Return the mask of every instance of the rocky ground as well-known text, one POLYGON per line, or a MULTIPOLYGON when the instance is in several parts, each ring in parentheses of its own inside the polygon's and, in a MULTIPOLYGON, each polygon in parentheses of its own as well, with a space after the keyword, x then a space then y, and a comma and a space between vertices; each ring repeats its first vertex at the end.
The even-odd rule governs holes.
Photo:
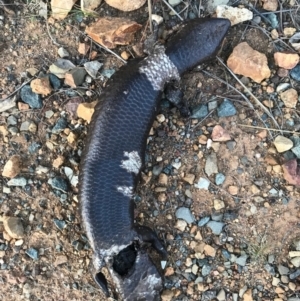
MULTIPOLYGON (((251 20, 240 23, 231 28, 219 54, 219 59, 202 65, 184 75, 180 85, 184 99, 193 112, 191 118, 184 118, 168 101, 165 93, 160 111, 149 134, 146 161, 136 195, 136 221, 154 228, 168 249, 169 259, 164 263, 153 253, 154 258, 165 277, 165 286, 161 300, 223 300, 300 301, 300 228, 299 173, 296 163, 300 156, 298 93, 300 85, 299 55, 295 49, 298 39, 290 39, 300 31, 300 6, 298 1, 265 1, 240 1, 254 14, 251 20)), ((20 2, 4 8, 4 2, 0 1, 0 198, 0 295, 3 300, 106 300, 89 275, 91 251, 80 222, 78 195, 78 168, 90 117, 93 107, 107 80, 123 63, 117 56, 102 49, 86 36, 85 29, 98 18, 92 14, 84 16, 78 7, 74 7, 67 17, 60 21, 44 18, 39 1, 20 2), (60 73, 66 74, 59 80, 60 73), (59 57, 68 61, 58 61, 59 57)), ((178 22, 178 13, 185 19, 214 14, 213 1, 193 1, 173 3, 176 15, 162 1, 153 1, 153 12, 163 17, 164 23, 161 38, 178 22)), ((143 25, 129 45, 116 47, 113 51, 124 59, 139 56, 140 44, 149 33, 147 4, 132 12, 122 12, 102 3, 96 11, 100 16, 126 17, 143 25)))

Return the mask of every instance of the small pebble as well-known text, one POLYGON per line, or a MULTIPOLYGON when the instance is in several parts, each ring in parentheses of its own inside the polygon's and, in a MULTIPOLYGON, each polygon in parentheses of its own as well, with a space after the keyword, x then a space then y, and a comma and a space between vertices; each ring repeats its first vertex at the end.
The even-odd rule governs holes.
POLYGON ((212 230, 213 234, 220 235, 225 224, 221 222, 211 221, 210 220, 207 224, 207 228, 208 227, 212 230))
POLYGON ((183 207, 177 209, 175 214, 177 219, 182 219, 188 223, 190 224, 194 222, 195 220, 195 218, 191 212, 189 208, 183 207))
POLYGON ((194 186, 199 189, 201 189, 208 190, 210 183, 207 179, 200 177, 200 179, 198 181, 194 186))
POLYGON ((21 88, 20 94, 22 101, 26 103, 33 109, 41 109, 43 105, 42 99, 40 95, 33 92, 30 86, 31 85, 26 85, 21 88))
POLYGON ((224 183, 223 182, 225 181, 225 175, 221 173, 218 173, 215 178, 215 181, 216 185, 220 185, 224 183))
POLYGON ((210 220, 210 218, 211 217, 207 216, 202 218, 198 221, 198 226, 201 227, 202 227, 207 224, 210 220))
POLYGON ((297 66, 293 68, 290 72, 290 75, 294 80, 299 81, 300 81, 300 65, 297 65, 297 66))
POLYGON ((233 104, 230 100, 226 99, 224 99, 224 100, 220 106, 218 107, 217 112, 218 117, 227 117, 232 116, 236 114, 236 110, 233 104))
POLYGON ((7 184, 9 186, 20 186, 22 187, 27 185, 27 180, 23 177, 18 177, 14 178, 8 181, 7 184))
POLYGON ((31 259, 36 260, 38 259, 38 252, 37 250, 33 248, 30 248, 25 251, 25 252, 31 259))
POLYGON ((63 178, 59 177, 55 177, 53 178, 48 180, 48 185, 49 183, 52 187, 53 188, 59 190, 63 192, 68 192, 68 185, 67 181, 63 178))

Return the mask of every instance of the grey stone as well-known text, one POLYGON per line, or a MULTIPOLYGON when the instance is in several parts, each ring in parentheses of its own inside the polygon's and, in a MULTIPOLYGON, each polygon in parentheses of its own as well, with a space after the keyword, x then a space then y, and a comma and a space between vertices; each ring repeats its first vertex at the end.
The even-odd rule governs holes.
POLYGON ((300 267, 300 257, 295 257, 291 259, 291 263, 296 267, 300 267))
POLYGON ((193 108, 192 109, 192 113, 191 118, 195 118, 198 119, 203 118, 208 115, 208 110, 207 105, 203 104, 201 104, 193 108))
POLYGON ((211 271, 211 266, 209 265, 204 265, 202 268, 201 273, 203 277, 208 276, 211 271))
POLYGON ((275 271, 274 267, 273 267, 269 264, 265 264, 264 268, 265 268, 266 271, 272 275, 275 275, 275 271))
POLYGON ((26 85, 22 87, 20 93, 21 100, 26 103, 33 109, 38 109, 42 108, 43 104, 42 99, 40 95, 33 92, 30 86, 31 85, 26 85))
POLYGON ((215 100, 216 101, 212 101, 208 102, 208 110, 211 111, 217 108, 218 104, 219 103, 215 100))
POLYGON ((17 217, 13 217, 5 216, 3 219, 3 227, 10 237, 17 239, 24 237, 24 228, 21 219, 17 217))
POLYGON ((198 182, 194 185, 196 188, 201 189, 208 190, 210 183, 207 179, 203 178, 200 178, 198 182))
POLYGON ((223 217, 223 213, 215 213, 217 212, 211 214, 211 219, 214 221, 218 221, 216 222, 222 221, 223 217))
POLYGON ((278 267, 278 271, 280 275, 287 275, 289 272, 289 268, 286 267, 282 265, 279 265, 278 267))
POLYGON ((69 52, 64 48, 62 47, 60 47, 57 52, 58 52, 58 55, 62 58, 64 58, 70 56, 69 52))
POLYGON ((219 235, 222 231, 223 228, 225 224, 221 222, 211 221, 210 220, 207 224, 207 226, 211 229, 214 234, 219 235))
POLYGON ((36 132, 37 127, 36 126, 34 122, 30 120, 27 120, 23 122, 22 123, 20 127, 20 131, 27 131, 36 132))
POLYGON ((218 301, 225 301, 226 299, 226 295, 224 289, 221 289, 217 295, 217 297, 218 301))
POLYGON ((7 124, 8 126, 12 125, 16 125, 17 123, 17 118, 15 116, 11 115, 7 118, 7 124))
POLYGON ((82 250, 84 245, 83 244, 83 243, 77 240, 76 240, 72 242, 72 244, 75 249, 75 250, 80 251, 82 250))
POLYGON ((226 144, 227 148, 231 151, 235 148, 236 144, 236 142, 234 141, 230 141, 226 142, 226 144))
POLYGON ((225 181, 225 175, 221 173, 218 173, 215 178, 215 181, 216 185, 220 185, 224 183, 223 182, 225 181))
POLYGON ((175 6, 179 5, 182 1, 183 0, 168 0, 169 4, 174 7, 175 6))
POLYGON ((241 266, 245 266, 246 264, 246 263, 248 256, 246 255, 241 255, 241 256, 237 258, 235 262, 239 265, 241 266))
POLYGON ((198 226, 201 227, 202 227, 210 221, 210 217, 208 216, 204 217, 202 217, 198 222, 198 226))
POLYGON ((208 175, 206 176, 210 176, 215 173, 218 173, 217 161, 217 157, 215 153, 213 152, 208 156, 207 157, 205 165, 205 173, 208 175))
POLYGON ((209 290, 202 293, 201 301, 210 301, 216 298, 216 292, 211 290, 209 290))
POLYGON ((66 73, 67 72, 72 69, 76 67, 71 61, 64 59, 61 58, 59 59, 49 67, 50 72, 57 76, 59 78, 64 78, 66 73))
POLYGON ((276 88, 276 92, 278 93, 282 92, 286 90, 290 87, 290 84, 288 83, 280 83, 276 88))
POLYGON ((86 74, 87 74, 85 69, 81 67, 75 67, 67 72, 65 75, 65 84, 69 85, 72 87, 77 87, 81 85, 84 81, 86 74))
POLYGON ((61 88, 63 84, 61 80, 58 77, 51 73, 49 73, 49 77, 50 83, 54 90, 57 90, 61 88))
POLYGON ((208 12, 213 13, 214 13, 218 5, 227 5, 229 1, 230 0, 212 0, 207 2, 207 8, 208 12))
POLYGON ((67 225, 65 221, 64 220, 54 219, 53 220, 53 221, 55 225, 58 229, 62 231, 62 230, 66 228, 67 225))
POLYGON ((30 154, 32 154, 36 152, 42 147, 41 143, 33 142, 29 145, 28 150, 30 154))
POLYGON ((275 256, 273 254, 269 254, 268 257, 268 263, 270 264, 274 263, 275 259, 275 256))
POLYGON ((297 158, 300 158, 300 145, 296 145, 298 146, 292 148, 291 151, 295 154, 297 158))
POLYGON ((300 251, 300 240, 298 240, 294 242, 295 247, 297 251, 300 251))
POLYGON ((152 173, 153 171, 153 175, 157 176, 162 172, 163 168, 163 166, 161 165, 155 165, 154 167, 153 165, 152 173))
POLYGON ((102 75, 108 78, 109 78, 114 74, 116 70, 114 69, 105 69, 107 70, 103 70, 101 73, 102 75))
POLYGON ((176 216, 176 218, 185 220, 189 224, 194 222, 195 221, 195 217, 194 216, 191 212, 189 208, 183 207, 181 207, 177 209, 175 214, 176 216))
POLYGON ((59 190, 63 192, 67 192, 68 190, 68 185, 67 181, 63 178, 59 177, 55 177, 53 178, 48 180, 48 184, 50 184, 52 188, 59 190))
POLYGON ((36 260, 38 259, 38 252, 37 250, 33 248, 30 248, 25 251, 25 252, 31 259, 36 260))
POLYGON ((95 79, 97 77, 97 73, 99 70, 103 65, 103 64, 97 61, 89 61, 91 62, 86 62, 84 65, 84 67, 87 72, 91 77, 95 79))
POLYGON ((10 97, 2 101, 1 100, 0 113, 8 110, 16 106, 16 96, 12 96, 14 97, 10 97))
POLYGON ((68 123, 66 119, 63 117, 62 117, 58 119, 56 123, 52 129, 52 133, 53 133, 57 134, 61 132, 66 128, 67 128, 68 123))
POLYGON ((272 13, 270 13, 267 15, 266 16, 269 20, 271 24, 272 28, 276 29, 276 27, 277 29, 279 25, 278 20, 276 14, 272 13))
POLYGON ((222 249, 222 255, 223 255, 225 259, 229 260, 231 258, 231 254, 225 249, 222 249))
POLYGON ((297 66, 293 68, 290 72, 290 75, 294 80, 299 81, 300 81, 300 65, 297 65, 297 66))
POLYGON ((16 177, 12 179, 7 182, 7 185, 10 186, 20 186, 22 187, 27 185, 27 180, 23 177, 16 177))
POLYGON ((217 110, 218 117, 227 117, 232 116, 236 114, 236 110, 233 104, 230 100, 226 99, 224 99, 224 100, 221 104, 217 110))
POLYGON ((289 277, 291 280, 295 279, 300 276, 300 269, 297 269, 297 270, 289 275, 289 277))

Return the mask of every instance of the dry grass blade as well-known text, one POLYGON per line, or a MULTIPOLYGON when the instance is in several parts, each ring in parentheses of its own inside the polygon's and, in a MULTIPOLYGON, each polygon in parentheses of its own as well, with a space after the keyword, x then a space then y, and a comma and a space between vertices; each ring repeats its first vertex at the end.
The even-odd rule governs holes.
POLYGON ((105 46, 102 45, 98 43, 93 40, 91 41, 99 47, 103 49, 112 54, 120 60, 125 64, 127 64, 127 62, 121 57, 116 53, 110 49, 105 47, 105 46))
POLYGON ((171 11, 182 21, 184 20, 174 9, 166 0, 162 0, 164 4, 168 6, 171 11))
MULTIPOLYGON (((276 126, 277 126, 279 130, 280 128, 277 122, 273 116, 269 111, 257 98, 240 80, 238 78, 226 65, 222 60, 221 58, 217 57, 218 60, 227 70, 234 78, 244 89, 255 101, 257 105, 259 105, 262 109, 272 120, 276 126)), ((249 101, 248 98, 247 101, 249 101)))
MULTIPOLYGON (((278 132, 291 134, 298 135, 300 135, 300 133, 299 132, 284 130, 277 129, 271 128, 266 128, 270 131, 273 131, 278 132)), ((264 127, 254 126, 242 124, 237 124, 240 126, 249 128, 260 129, 265 129, 264 127)))

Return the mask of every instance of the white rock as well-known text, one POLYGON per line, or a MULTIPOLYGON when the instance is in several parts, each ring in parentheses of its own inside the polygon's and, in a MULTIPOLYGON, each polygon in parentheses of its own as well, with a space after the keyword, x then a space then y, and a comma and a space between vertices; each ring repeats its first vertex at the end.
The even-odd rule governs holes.
POLYGON ((275 138, 274 143, 274 144, 278 152, 281 153, 287 151, 293 147, 293 142, 289 139, 283 136, 279 135, 275 138))
POLYGON ((168 0, 169 4, 174 7, 175 6, 179 5, 182 1, 183 0, 168 0))
POLYGON ((291 263, 296 267, 300 267, 300 257, 293 257, 295 258, 291 259, 291 263))
POLYGON ((253 18, 253 13, 249 10, 245 8, 241 8, 233 7, 225 5, 218 5, 216 9, 216 13, 218 18, 226 18, 230 20, 232 26, 236 24, 241 23, 248 20, 252 20, 253 18))
POLYGON ((159 26, 163 21, 163 17, 159 16, 161 15, 152 14, 151 17, 153 21, 155 21, 159 26))
POLYGON ((196 188, 201 189, 208 190, 210 183, 207 179, 200 177, 199 181, 194 185, 196 188))

